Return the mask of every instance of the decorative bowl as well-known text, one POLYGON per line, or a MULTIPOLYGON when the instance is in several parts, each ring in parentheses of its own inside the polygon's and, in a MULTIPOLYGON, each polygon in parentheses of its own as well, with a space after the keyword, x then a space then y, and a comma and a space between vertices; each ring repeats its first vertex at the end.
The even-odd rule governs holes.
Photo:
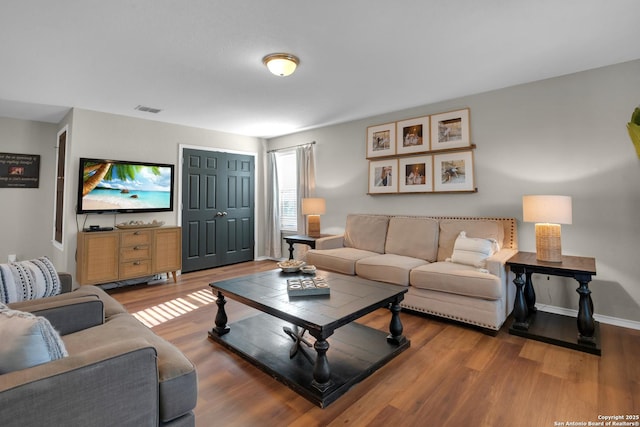
POLYGON ((305 265, 305 261, 295 260, 286 260, 288 261, 284 261, 277 263, 278 267, 282 269, 282 271, 287 273, 290 272, 295 272, 305 265))

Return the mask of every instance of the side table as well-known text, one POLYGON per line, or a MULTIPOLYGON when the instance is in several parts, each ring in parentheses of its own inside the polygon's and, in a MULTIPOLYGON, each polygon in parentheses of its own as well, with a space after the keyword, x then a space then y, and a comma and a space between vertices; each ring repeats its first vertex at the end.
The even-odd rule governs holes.
POLYGON ((306 235, 292 235, 284 237, 285 241, 289 244, 289 259, 292 260, 293 256, 294 249, 293 245, 297 243, 300 244, 304 244, 308 245, 313 249, 315 249, 316 240, 324 237, 328 237, 332 235, 328 234, 321 234, 320 236, 314 237, 306 235))
POLYGON ((595 259, 587 257, 563 256, 560 263, 536 260, 536 253, 524 252, 519 252, 506 262, 515 276, 516 294, 513 312, 514 320, 508 331, 512 334, 598 355, 601 355, 599 324, 593 317, 593 303, 588 285, 592 278, 596 274, 595 259), (537 311, 535 306, 536 298, 532 278, 533 273, 574 278, 580 284, 576 291, 579 295, 579 307, 576 330, 576 319, 562 315, 537 311))

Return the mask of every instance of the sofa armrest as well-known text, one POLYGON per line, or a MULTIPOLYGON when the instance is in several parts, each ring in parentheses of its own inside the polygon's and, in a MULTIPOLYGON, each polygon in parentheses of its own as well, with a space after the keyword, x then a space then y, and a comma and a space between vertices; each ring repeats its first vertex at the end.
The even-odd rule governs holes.
POLYGON ((315 241, 315 249, 333 249, 340 248, 344 246, 344 235, 334 235, 336 236, 331 236, 320 238, 315 241))
POLYGON ((505 266, 506 261, 513 256, 518 252, 516 249, 504 248, 486 259, 486 267, 489 272, 494 275, 500 277, 503 281, 506 277, 506 273, 505 266))
POLYGON ((78 287, 73 285, 72 275, 70 273, 62 272, 58 272, 59 279, 61 284, 61 293, 66 293, 71 292, 77 288, 78 287))
POLYGON ((35 425, 70 426, 157 426, 159 422, 157 362, 156 350, 142 338, 115 342, 105 346, 89 349, 81 353, 30 368, 0 375, 0 424, 4 427, 35 425))
POLYGON ((11 304, 8 305, 13 309, 30 312, 35 315, 47 318, 55 329, 63 336, 75 332, 103 324, 105 319, 103 302, 99 299, 93 296, 78 296, 78 297, 64 300, 47 298, 11 304))

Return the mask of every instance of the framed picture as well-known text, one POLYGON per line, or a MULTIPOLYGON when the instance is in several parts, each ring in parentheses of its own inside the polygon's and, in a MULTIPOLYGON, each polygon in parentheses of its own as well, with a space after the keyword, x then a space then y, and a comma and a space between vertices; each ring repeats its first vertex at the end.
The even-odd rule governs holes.
POLYGON ((378 160, 369 162, 369 188, 368 193, 371 194, 396 193, 398 187, 397 183, 398 175, 398 161, 397 157, 392 159, 378 160))
POLYGON ((438 114, 431 116, 431 150, 439 150, 471 146, 469 119, 470 113, 468 108, 460 110, 438 114))
POLYGON ((370 158, 386 156, 391 156, 396 154, 396 127, 395 123, 390 123, 386 124, 373 126, 367 128, 367 158, 370 158))
POLYGON ((430 151, 430 132, 429 123, 430 125, 429 115, 424 117, 421 117, 397 122, 396 126, 398 135, 397 136, 397 155, 413 153, 430 151))
POLYGON ((399 159, 399 192, 403 193, 420 192, 433 192, 433 157, 429 155, 424 156, 416 156, 406 157, 399 159))
POLYGON ((464 191, 475 191, 473 159, 473 151, 464 151, 434 155, 434 191, 439 192, 464 191))

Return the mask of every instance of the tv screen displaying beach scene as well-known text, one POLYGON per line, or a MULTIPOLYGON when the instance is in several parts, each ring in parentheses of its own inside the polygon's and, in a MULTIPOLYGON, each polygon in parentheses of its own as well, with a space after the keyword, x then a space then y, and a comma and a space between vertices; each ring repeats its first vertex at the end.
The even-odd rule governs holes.
POLYGON ((80 174, 78 194, 78 213, 121 212, 145 212, 168 211, 173 209, 173 165, 165 164, 132 162, 92 159, 80 159, 80 174))

